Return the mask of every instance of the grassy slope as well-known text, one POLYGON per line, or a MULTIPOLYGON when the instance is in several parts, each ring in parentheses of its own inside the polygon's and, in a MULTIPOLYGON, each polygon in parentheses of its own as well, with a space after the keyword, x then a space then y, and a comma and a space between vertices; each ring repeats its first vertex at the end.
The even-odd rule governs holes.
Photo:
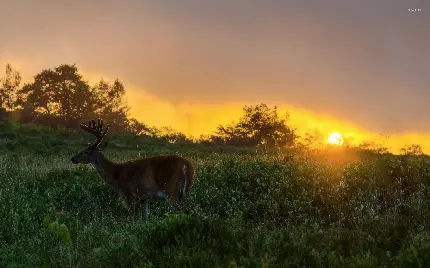
POLYGON ((148 221, 129 218, 127 209, 114 191, 103 183, 93 170, 85 166, 75 166, 70 163, 69 158, 81 149, 92 137, 65 131, 54 131, 46 128, 0 124, 0 267, 230 267, 260 267, 264 264, 270 267, 386 267, 400 266, 409 267, 429 267, 430 229, 429 174, 427 158, 409 159, 405 175, 409 181, 420 182, 420 195, 406 200, 396 200, 389 211, 379 209, 382 204, 371 197, 375 192, 384 189, 388 193, 397 187, 390 179, 389 175, 397 160, 391 156, 357 156, 353 153, 337 152, 314 154, 307 152, 286 152, 256 153, 252 151, 231 149, 222 151, 196 145, 172 145, 131 137, 112 137, 112 144, 106 153, 109 158, 118 161, 149 155, 175 153, 189 158, 197 167, 196 181, 188 198, 187 214, 165 214, 167 208, 163 202, 150 202, 151 216, 148 221))

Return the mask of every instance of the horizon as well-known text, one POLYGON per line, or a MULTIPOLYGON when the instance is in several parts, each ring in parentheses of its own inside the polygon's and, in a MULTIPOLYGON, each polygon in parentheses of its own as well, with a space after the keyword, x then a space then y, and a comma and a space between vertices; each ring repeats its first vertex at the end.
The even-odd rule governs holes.
POLYGON ((430 33, 422 25, 430 25, 430 3, 423 1, 365 1, 347 4, 332 0, 321 4, 311 1, 284 3, 275 0, 272 6, 257 1, 226 3, 200 3, 185 1, 180 6, 172 2, 143 2, 125 1, 123 5, 111 3, 105 5, 103 12, 93 13, 99 6, 89 3, 66 8, 59 3, 46 1, 40 7, 27 3, 23 7, 9 2, 5 7, 4 23, 19 11, 23 17, 21 25, 0 29, 0 64, 10 63, 28 81, 43 69, 53 68, 61 64, 76 64, 85 80, 93 83, 103 78, 112 82, 117 77, 125 84, 131 116, 147 124, 158 127, 169 126, 188 135, 210 134, 219 125, 225 125, 239 118, 243 106, 264 103, 272 107, 276 105, 280 113, 290 112, 290 126, 298 128, 300 134, 316 129, 327 137, 334 132, 339 132, 347 139, 353 138, 353 145, 372 140, 378 141, 395 153, 402 147, 412 144, 420 144, 426 154, 430 153, 430 125, 426 115, 430 110, 426 102, 430 95, 430 78, 426 71, 430 69, 430 33), (408 12, 408 8, 421 8, 422 12, 408 12), (64 19, 60 29, 57 15, 64 19), (389 140, 381 138, 381 134, 390 136, 389 140), (75 14, 81 14, 78 21, 75 14))

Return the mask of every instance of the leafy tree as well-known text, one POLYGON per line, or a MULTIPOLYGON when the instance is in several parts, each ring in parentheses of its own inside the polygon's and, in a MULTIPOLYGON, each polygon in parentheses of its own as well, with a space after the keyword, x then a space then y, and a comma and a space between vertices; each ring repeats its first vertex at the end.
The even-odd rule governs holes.
POLYGON ((61 65, 53 69, 43 70, 34 77, 34 82, 29 84, 25 84, 19 92, 19 99, 18 104, 23 106, 25 114, 30 114, 34 116, 38 114, 57 116, 66 122, 78 121, 91 115, 94 109, 93 104, 93 96, 88 84, 79 73, 76 65, 61 65))
POLYGON ((389 153, 389 149, 381 144, 378 143, 374 141, 367 141, 358 145, 357 148, 361 149, 362 150, 369 151, 378 154, 385 154, 389 153))
POLYGON ((151 128, 150 128, 143 123, 139 122, 137 119, 133 118, 132 118, 128 120, 128 131, 134 133, 138 135, 151 135, 153 134, 151 128))
POLYGON ((321 131, 315 128, 315 129, 310 130, 304 134, 301 138, 302 140, 300 143, 300 145, 306 148, 319 149, 323 147, 324 143, 324 136, 321 132, 321 131))
MULTIPOLYGON (((127 116, 130 108, 128 106, 125 100, 124 101, 126 91, 123 83, 116 79, 113 84, 111 84, 103 79, 94 86, 92 91, 95 98, 95 112, 98 116, 103 117, 105 121, 114 126, 114 130, 119 131, 126 131, 129 124, 127 116)), ((136 126, 135 122, 131 122, 136 126)))
POLYGON ((5 76, 2 78, 0 78, 0 107, 7 109, 11 109, 15 108, 16 99, 16 95, 21 82, 21 77, 20 73, 12 68, 11 64, 6 64, 5 76))
POLYGON ((417 144, 413 144, 406 147, 400 149, 401 154, 404 155, 413 155, 417 156, 420 155, 424 155, 423 151, 421 146, 417 144))
POLYGON ((187 137, 184 133, 174 130, 173 128, 164 126, 165 127, 157 128, 152 128, 152 136, 159 139, 167 141, 171 143, 181 142, 182 143, 192 143, 192 140, 188 138, 187 137))
POLYGON ((225 144, 243 146, 254 146, 258 145, 275 146, 288 146, 293 145, 295 140, 297 137, 295 130, 287 126, 288 114, 282 117, 281 118, 278 114, 276 105, 272 110, 265 103, 253 106, 244 106, 243 110, 244 114, 240 119, 238 123, 233 123, 228 126, 218 126, 215 139, 222 139, 225 144))
POLYGON ((59 108, 59 114, 66 120, 79 120, 89 116, 94 112, 93 101, 93 95, 88 84, 78 72, 76 65, 61 65, 54 70, 57 74, 57 82, 59 86, 58 97, 56 101, 59 108))

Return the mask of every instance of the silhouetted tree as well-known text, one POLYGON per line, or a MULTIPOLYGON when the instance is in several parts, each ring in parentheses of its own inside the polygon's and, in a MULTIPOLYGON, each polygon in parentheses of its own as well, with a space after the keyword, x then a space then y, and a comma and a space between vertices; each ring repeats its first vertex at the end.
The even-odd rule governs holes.
POLYGON ((57 95, 58 97, 57 101, 59 109, 59 113, 66 121, 73 120, 79 120, 92 114, 94 110, 93 103, 93 95, 87 82, 83 80, 82 76, 78 72, 76 65, 61 65, 54 70, 57 74, 58 84, 60 89, 57 95))
POLYGON ((244 115, 240 118, 238 123, 234 123, 228 126, 218 126, 217 134, 219 138, 223 140, 225 144, 243 146, 254 146, 262 144, 268 146, 288 146, 293 145, 297 136, 295 132, 292 128, 288 127, 286 123, 288 118, 288 113, 283 117, 279 117, 276 106, 271 110, 265 103, 253 106, 243 106, 244 115))
POLYGON ((5 76, 0 79, 0 107, 7 109, 11 109, 15 108, 16 99, 16 95, 21 81, 21 77, 20 73, 12 68, 11 64, 6 64, 5 76))
POLYGON ((82 76, 78 72, 76 65, 61 65, 53 69, 43 70, 34 77, 34 82, 29 84, 25 84, 19 92, 19 98, 17 103, 23 107, 23 112, 25 116, 33 116, 44 115, 44 118, 48 118, 49 116, 61 118, 64 122, 77 122, 82 119, 90 116, 94 110, 93 103, 93 95, 87 82, 83 80, 82 76))
POLYGON ((132 118, 128 120, 128 131, 134 133, 138 135, 149 135, 153 134, 151 128, 150 128, 143 123, 139 122, 137 119, 133 118, 132 118))
POLYGON ((171 143, 181 142, 182 143, 192 143, 192 140, 188 138, 187 137, 184 133, 174 130, 173 128, 164 126, 165 127, 157 128, 152 128, 150 132, 154 138, 156 138, 167 141, 171 143))
POLYGON ((96 84, 93 88, 93 92, 95 99, 95 113, 99 116, 103 118, 106 122, 110 124, 114 127, 114 131, 127 131, 129 123, 127 118, 129 110, 130 109, 124 99, 126 91, 123 83, 116 79, 112 85, 110 83, 102 79, 101 81, 96 84))
POLYGON ((377 154, 385 154, 389 153, 389 152, 388 148, 374 141, 367 141, 358 145, 357 148, 377 154))
POLYGON ((416 155, 414 156, 420 155, 424 155, 423 151, 421 146, 417 144, 413 144, 406 147, 400 149, 402 155, 416 155))
POLYGON ((316 149, 321 148, 323 147, 324 141, 324 136, 321 132, 321 131, 315 128, 315 129, 310 130, 303 135, 302 138, 301 144, 303 147, 316 149))

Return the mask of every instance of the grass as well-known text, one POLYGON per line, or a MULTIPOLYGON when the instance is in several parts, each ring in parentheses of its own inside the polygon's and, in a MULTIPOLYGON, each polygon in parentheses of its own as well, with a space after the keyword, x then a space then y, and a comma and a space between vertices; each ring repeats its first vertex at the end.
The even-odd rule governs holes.
POLYGON ((430 234, 429 163, 428 157, 403 157, 402 182, 389 175, 398 165, 401 156, 367 154, 357 151, 340 150, 320 152, 302 150, 290 151, 260 151, 228 148, 220 149, 191 144, 168 144, 143 138, 111 137, 112 143, 106 153, 108 157, 117 161, 152 155, 173 153, 189 158, 197 168, 195 183, 188 197, 186 213, 170 214, 163 202, 150 202, 151 215, 148 220, 131 218, 123 200, 88 167, 71 165, 70 157, 82 149, 91 138, 77 133, 45 128, 2 124, 0 128, 0 143, 2 152, 0 158, 0 267, 430 267, 430 234), (418 190, 411 195, 403 194, 414 185, 418 190))

